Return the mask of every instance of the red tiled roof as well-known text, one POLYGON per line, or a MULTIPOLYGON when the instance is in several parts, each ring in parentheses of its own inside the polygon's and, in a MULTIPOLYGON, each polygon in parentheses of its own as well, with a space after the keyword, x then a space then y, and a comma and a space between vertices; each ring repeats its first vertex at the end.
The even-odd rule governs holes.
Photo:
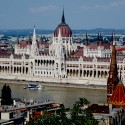
POLYGON ((58 37, 59 31, 60 28, 61 36, 64 37, 71 37, 72 36, 72 32, 69 26, 65 23, 62 23, 58 25, 54 32, 54 37, 58 37))
MULTIPOLYGON (((20 42, 16 45, 20 46, 20 48, 26 48, 28 44, 29 45, 32 45, 32 41, 22 41, 24 42, 20 42)), ((37 41, 36 40, 37 44, 38 49, 39 47, 39 42, 37 41)))
POLYGON ((110 45, 111 47, 110 43, 105 43, 104 44, 103 43, 104 49, 110 49, 110 45))
POLYGON ((73 57, 78 57, 83 56, 83 47, 78 47, 76 51, 70 55, 73 57))
POLYGON ((90 43, 89 47, 90 45, 90 49, 97 49, 98 46, 97 43, 91 42, 93 43, 90 43))
POLYGON ((26 48, 28 44, 28 42, 26 40, 25 42, 21 42, 18 44, 20 47, 21 48, 26 48))
POLYGON ((125 108, 125 88, 122 82, 120 81, 117 85, 111 97, 109 98, 108 103, 112 104, 117 107, 121 108, 125 108))
MULTIPOLYGON (((98 48, 98 43, 93 42, 89 44, 90 49, 94 49, 93 50, 98 48)), ((103 49, 110 49, 110 43, 105 43, 101 45, 105 48, 103 49)))

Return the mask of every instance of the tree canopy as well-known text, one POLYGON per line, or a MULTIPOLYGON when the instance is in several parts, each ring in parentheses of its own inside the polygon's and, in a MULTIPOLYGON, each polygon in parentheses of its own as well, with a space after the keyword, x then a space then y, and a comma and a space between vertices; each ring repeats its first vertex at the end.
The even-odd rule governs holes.
POLYGON ((98 123, 98 122, 94 117, 91 111, 90 111, 86 108, 84 108, 84 105, 86 105, 90 103, 87 99, 83 98, 79 98, 79 101, 76 101, 74 105, 73 106, 73 107, 70 112, 70 117, 67 117, 66 110, 66 109, 67 108, 63 107, 55 114, 48 114, 46 113, 40 116, 37 120, 33 120, 27 123, 27 125, 97 125, 98 123))
POLYGON ((5 86, 7 85, 5 84, 2 89, 1 98, 1 105, 9 105, 13 104, 13 101, 11 97, 11 90, 9 86, 5 86))

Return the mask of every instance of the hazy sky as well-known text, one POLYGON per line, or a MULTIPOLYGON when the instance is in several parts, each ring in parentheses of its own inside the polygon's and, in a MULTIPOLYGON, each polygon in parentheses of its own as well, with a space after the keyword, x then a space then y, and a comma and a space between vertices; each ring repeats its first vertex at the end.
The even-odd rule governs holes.
POLYGON ((0 29, 25 29, 29 28, 31 29, 35 24, 37 29, 50 29, 54 30, 56 27, 61 21, 62 11, 64 5, 66 23, 72 28, 70 29, 84 29, 103 28, 124 29, 125 29, 125 0, 0 0, 0 29))

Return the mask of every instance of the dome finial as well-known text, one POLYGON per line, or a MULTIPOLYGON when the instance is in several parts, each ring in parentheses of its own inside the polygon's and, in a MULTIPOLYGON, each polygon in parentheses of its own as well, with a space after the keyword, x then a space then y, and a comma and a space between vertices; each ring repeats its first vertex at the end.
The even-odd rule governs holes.
POLYGON ((63 10, 62 19, 62 23, 65 23, 65 19, 64 12, 64 7, 63 10))

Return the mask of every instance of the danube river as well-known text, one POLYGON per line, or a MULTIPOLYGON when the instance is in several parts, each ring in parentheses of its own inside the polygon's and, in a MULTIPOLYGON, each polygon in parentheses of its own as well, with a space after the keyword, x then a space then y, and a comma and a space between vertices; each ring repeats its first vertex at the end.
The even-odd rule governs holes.
MULTIPOLYGON (((46 86, 44 90, 35 90, 23 89, 24 84, 17 84, 9 83, 11 84, 5 84, 11 86, 10 87, 12 92, 12 97, 15 98, 19 98, 32 99, 38 101, 42 101, 49 100, 53 102, 63 103, 65 106, 66 107, 70 107, 71 109, 75 101, 76 101, 80 98, 78 97, 84 97, 88 99, 91 103, 106 103, 106 90, 91 89, 79 88, 75 88, 59 87, 50 87, 46 86)), ((0 83, 0 89, 1 90, 3 86, 5 83, 0 83)), ((1 91, 0 91, 0 95, 1 95, 1 91)))

